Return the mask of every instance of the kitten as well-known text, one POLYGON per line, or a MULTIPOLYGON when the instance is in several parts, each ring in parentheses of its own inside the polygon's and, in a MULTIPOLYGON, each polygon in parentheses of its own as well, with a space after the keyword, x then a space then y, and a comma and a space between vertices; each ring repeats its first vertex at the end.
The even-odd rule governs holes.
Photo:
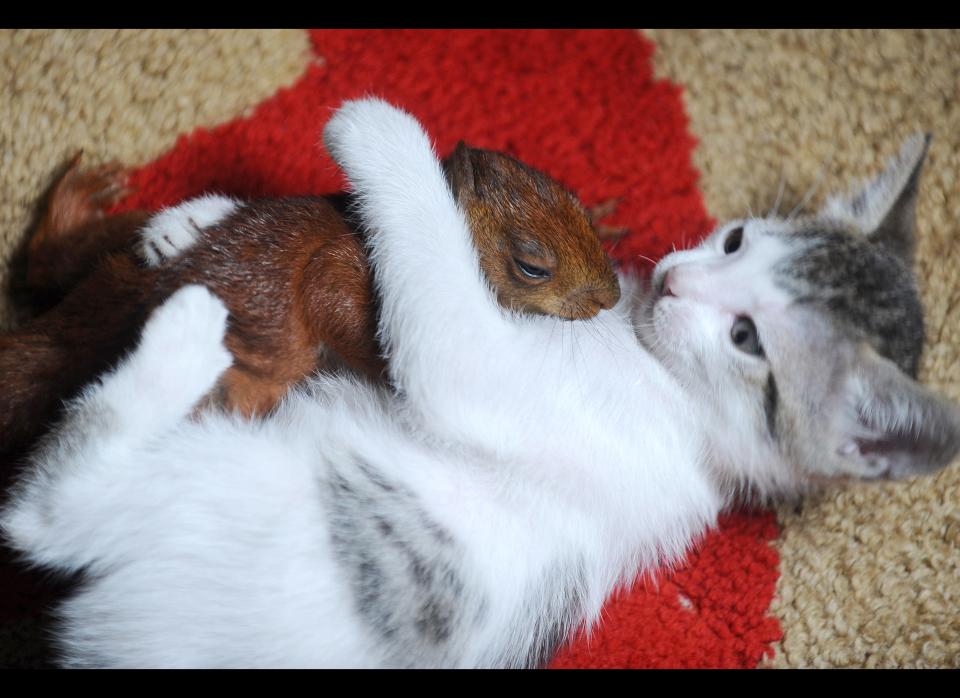
MULTIPOLYGON (((396 393, 347 377, 323 377, 285 401, 273 418, 253 424, 211 413, 191 422, 188 413, 232 361, 223 343, 227 310, 207 290, 192 285, 176 293, 149 319, 137 350, 72 405, 64 423, 42 443, 0 519, 10 542, 36 564, 87 572, 87 585, 62 608, 62 661, 69 666, 452 666, 526 666, 543 664, 574 627, 594 622, 611 590, 643 569, 678 559, 742 488, 773 497, 837 475, 900 477, 941 468, 957 451, 960 422, 956 408, 924 390, 907 375, 914 359, 883 343, 894 320, 875 327, 840 301, 827 268, 883 258, 898 269, 881 233, 889 221, 911 233, 903 208, 912 206, 923 147, 915 141, 864 196, 839 202, 833 215, 800 222, 754 219, 724 226, 696 250, 666 257, 633 309, 628 296, 590 322, 568 322, 562 342, 554 320, 503 311, 484 280, 463 214, 452 197, 426 134, 412 117, 375 99, 345 103, 325 127, 325 143, 355 187, 368 228, 381 307, 380 328, 396 393), (815 445, 799 446, 814 427, 821 427, 815 445), (829 265, 817 245, 831 245, 829 265)), ((862 295, 897 316, 914 313, 912 285, 893 272, 872 281, 891 292, 862 295)))
POLYGON ((719 228, 695 249, 667 255, 653 274, 653 290, 639 306, 637 323, 642 340, 706 405, 728 437, 714 445, 716 458, 727 465, 714 471, 727 488, 747 485, 760 494, 806 489, 828 476, 905 477, 941 468, 960 447, 954 426, 955 410, 915 382, 924 338, 923 309, 912 271, 916 191, 930 137, 918 135, 908 140, 883 173, 851 196, 832 196, 819 214, 795 219, 770 218, 733 221, 719 228))

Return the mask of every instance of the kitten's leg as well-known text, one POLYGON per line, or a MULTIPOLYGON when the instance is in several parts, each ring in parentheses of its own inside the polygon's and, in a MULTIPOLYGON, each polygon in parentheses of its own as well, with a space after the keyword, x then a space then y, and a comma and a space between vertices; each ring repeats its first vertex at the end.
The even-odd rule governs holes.
POLYGON ((138 467, 153 441, 183 421, 204 394, 210 390, 233 359, 222 343, 228 314, 222 302, 201 286, 189 286, 178 291, 148 319, 138 348, 115 369, 104 376, 70 406, 62 423, 44 438, 0 517, 4 534, 14 546, 28 553, 35 562, 76 568, 107 555, 125 527, 117 518, 130 511, 129 494, 150 485, 138 467))
POLYGON ((142 257, 149 266, 156 266, 168 259, 174 258, 194 245, 204 228, 217 224, 233 212, 238 206, 237 200, 224 196, 211 194, 194 198, 159 212, 149 220, 140 232, 139 250, 142 257))
POLYGON ((479 394, 490 395, 489 383, 502 373, 511 373, 504 365, 525 352, 516 343, 531 339, 501 311, 480 270, 477 253, 465 219, 455 202, 429 138, 415 118, 377 99, 347 102, 332 118, 323 132, 327 147, 355 187, 361 216, 370 229, 371 260, 375 268, 375 281, 381 295, 380 337, 388 356, 393 381, 414 403, 427 412, 433 427, 454 418, 449 401, 476 406, 479 394))

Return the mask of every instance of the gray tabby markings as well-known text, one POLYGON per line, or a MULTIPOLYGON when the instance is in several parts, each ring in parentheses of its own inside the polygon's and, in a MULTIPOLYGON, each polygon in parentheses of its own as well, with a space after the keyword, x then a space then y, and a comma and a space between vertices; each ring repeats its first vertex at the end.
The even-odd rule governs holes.
POLYGON ((460 574, 461 556, 452 537, 423 511, 414 494, 401 485, 390 482, 370 464, 358 459, 349 479, 341 472, 333 472, 329 485, 332 520, 332 537, 336 554, 348 573, 359 613, 396 656, 416 657, 422 662, 442 665, 449 645, 457 639, 457 631, 464 618, 478 619, 482 604, 472 603, 460 574))
POLYGON ((829 310, 835 321, 858 337, 868 340, 881 355, 893 361, 911 377, 916 377, 924 337, 923 312, 917 288, 910 270, 903 261, 883 247, 841 231, 817 230, 796 233, 803 241, 799 252, 786 260, 776 270, 781 284, 799 296, 798 302, 814 303, 829 310))
POLYGON ((767 381, 764 392, 764 408, 767 427, 771 436, 775 441, 778 439, 777 428, 777 411, 779 400, 777 385, 772 372, 769 372, 767 381))

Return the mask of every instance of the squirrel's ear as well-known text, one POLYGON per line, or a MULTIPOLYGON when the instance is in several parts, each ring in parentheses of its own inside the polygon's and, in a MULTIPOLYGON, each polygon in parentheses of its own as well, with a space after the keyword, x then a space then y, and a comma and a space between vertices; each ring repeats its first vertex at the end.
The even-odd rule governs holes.
POLYGON ((444 170, 449 184, 456 200, 462 205, 476 196, 476 181, 474 169, 474 156, 473 149, 468 146, 461 140, 457 145, 454 151, 443 163, 444 170))

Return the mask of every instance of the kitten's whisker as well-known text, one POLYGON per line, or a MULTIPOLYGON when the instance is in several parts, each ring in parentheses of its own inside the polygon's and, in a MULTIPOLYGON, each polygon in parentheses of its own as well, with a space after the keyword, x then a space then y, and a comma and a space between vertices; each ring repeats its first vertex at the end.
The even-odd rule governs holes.
POLYGON ((779 208, 781 204, 785 188, 785 165, 781 165, 780 175, 779 179, 778 192, 773 206, 768 212, 767 219, 779 214, 779 208))
POLYGON ((626 234, 615 238, 613 243, 610 248, 609 253, 611 255, 615 252, 621 241, 627 237, 626 234))
POLYGON ((788 221, 793 219, 796 214, 804 209, 818 188, 825 174, 825 167, 821 166, 820 170, 812 185, 793 209, 788 214, 786 218, 788 221))
POLYGON ((745 188, 738 188, 737 191, 742 202, 747 209, 750 218, 754 217, 749 197, 746 192, 745 188))
POLYGON ((798 211, 802 211, 809 202, 811 198, 818 189, 823 180, 828 168, 832 164, 836 154, 837 142, 835 139, 831 152, 827 159, 821 165, 813 183, 801 199, 799 203, 788 213, 787 220, 792 220, 794 216, 798 211))

